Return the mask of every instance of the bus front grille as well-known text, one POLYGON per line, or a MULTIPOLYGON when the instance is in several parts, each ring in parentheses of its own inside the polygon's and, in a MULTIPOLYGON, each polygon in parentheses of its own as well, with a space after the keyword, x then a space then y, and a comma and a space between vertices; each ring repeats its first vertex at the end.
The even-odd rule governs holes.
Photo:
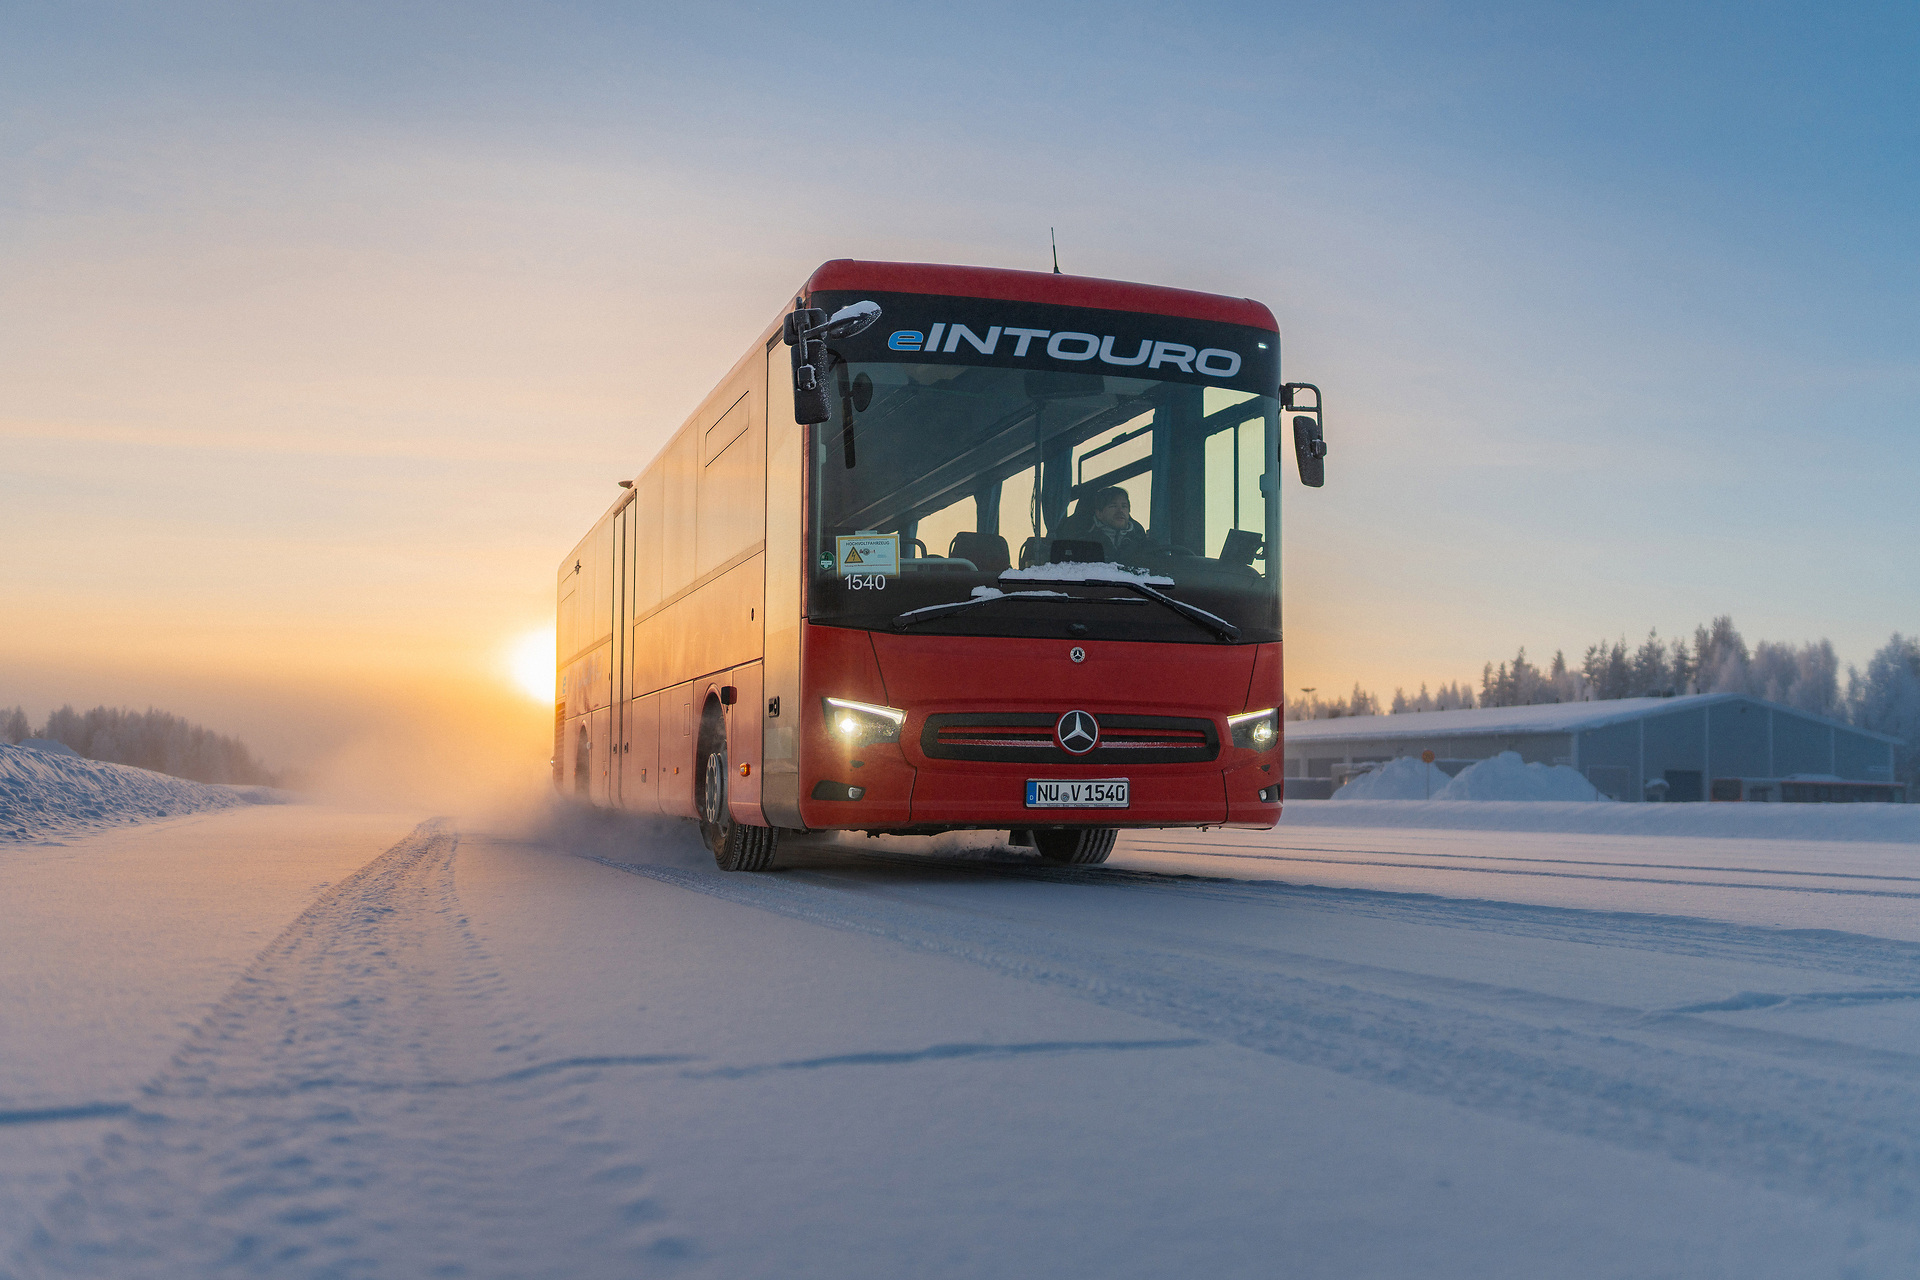
POLYGON ((1120 767, 1136 764, 1209 762, 1219 755, 1219 734, 1213 721, 1204 718, 1096 713, 1100 739, 1091 751, 1075 754, 1058 746, 1054 728, 1062 713, 951 713, 930 715, 922 728, 920 745, 928 759, 1011 763, 1080 764, 1120 767))

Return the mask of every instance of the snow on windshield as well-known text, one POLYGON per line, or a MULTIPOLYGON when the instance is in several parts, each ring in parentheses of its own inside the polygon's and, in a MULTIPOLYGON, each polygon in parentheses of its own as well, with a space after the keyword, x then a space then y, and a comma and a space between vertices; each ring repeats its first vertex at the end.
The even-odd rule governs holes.
POLYGON ((1158 587, 1176 585, 1173 579, 1110 562, 1098 563, 1081 563, 1066 562, 1045 564, 1003 572, 998 579, 1003 582, 1109 582, 1132 583, 1158 587))

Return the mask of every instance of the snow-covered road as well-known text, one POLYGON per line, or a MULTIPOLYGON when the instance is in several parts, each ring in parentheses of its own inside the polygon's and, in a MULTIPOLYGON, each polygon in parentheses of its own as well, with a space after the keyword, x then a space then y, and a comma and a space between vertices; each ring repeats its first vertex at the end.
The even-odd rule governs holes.
POLYGON ((0 876, 33 892, 32 928, 0 935, 6 1093, 0 1097, 0 1211, 15 1275, 540 1276, 1911 1276, 1920 1265, 1920 845, 1365 826, 1293 816, 1278 832, 1130 835, 1107 867, 1063 870, 976 848, 929 856, 898 840, 821 840, 789 848, 777 875, 723 876, 685 829, 562 812, 526 826, 430 821, 367 849, 396 819, 299 806, 207 815, 0 857, 0 876), (114 879, 157 857, 188 877, 198 848, 208 875, 271 879, 201 941, 180 930, 130 947, 138 916, 114 879), (110 926, 56 888, 91 875, 110 926))

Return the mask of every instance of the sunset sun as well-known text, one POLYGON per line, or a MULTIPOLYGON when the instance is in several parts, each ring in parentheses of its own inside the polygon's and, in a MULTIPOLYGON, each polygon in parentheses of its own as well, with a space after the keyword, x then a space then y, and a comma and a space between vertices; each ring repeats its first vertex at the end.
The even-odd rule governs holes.
POLYGON ((509 651, 508 664, 513 684, 530 698, 545 702, 553 696, 555 672, 555 654, 556 632, 552 626, 527 633, 514 642, 509 651))

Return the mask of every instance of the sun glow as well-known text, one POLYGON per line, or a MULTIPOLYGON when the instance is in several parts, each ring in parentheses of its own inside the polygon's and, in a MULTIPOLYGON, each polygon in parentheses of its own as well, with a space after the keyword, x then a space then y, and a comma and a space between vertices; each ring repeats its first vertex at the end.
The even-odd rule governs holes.
POLYGON ((542 702, 553 700, 555 686, 556 632, 553 627, 527 633, 515 642, 509 652, 508 663, 514 685, 529 697, 542 702))

